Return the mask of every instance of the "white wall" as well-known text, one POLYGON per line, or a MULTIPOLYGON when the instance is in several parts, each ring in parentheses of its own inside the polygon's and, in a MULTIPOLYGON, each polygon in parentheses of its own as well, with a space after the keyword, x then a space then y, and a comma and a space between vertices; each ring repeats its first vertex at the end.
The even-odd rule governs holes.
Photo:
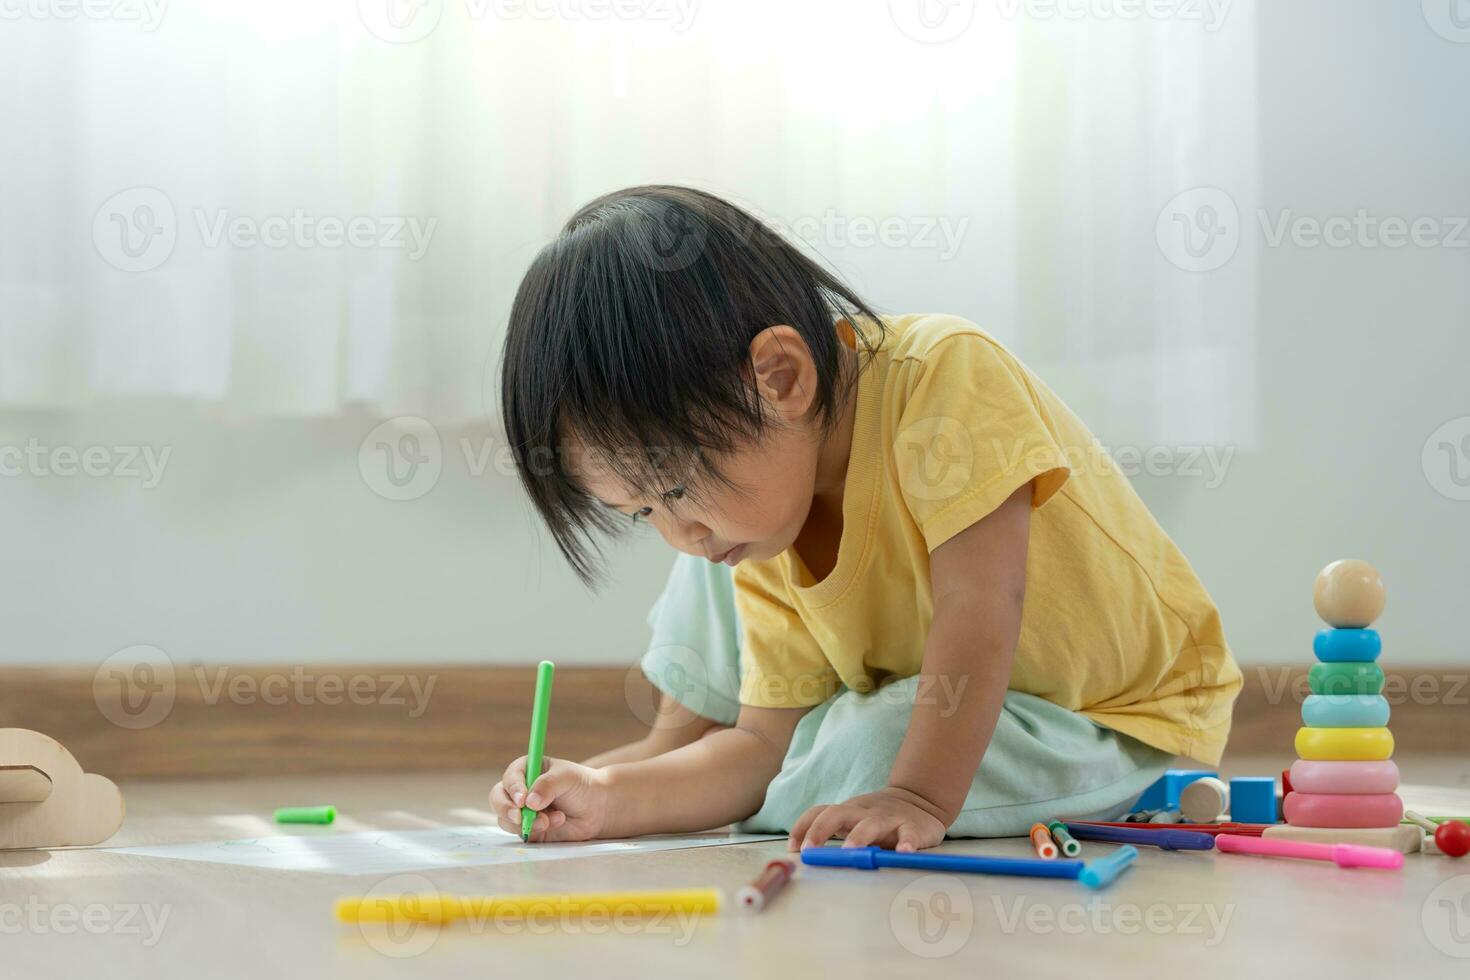
MULTIPOLYGON (((490 467, 477 477, 462 452, 462 436, 477 454, 491 431, 445 432, 444 470, 432 491, 416 501, 386 501, 362 478, 357 452, 374 419, 225 425, 176 406, 131 406, 72 416, 8 414, 0 419, 0 446, 169 445, 172 454, 157 488, 123 476, 0 476, 0 607, 5 611, 0 663, 92 663, 138 642, 159 646, 178 662, 447 661, 522 663, 547 655, 566 662, 631 663, 643 641, 643 615, 662 582, 669 556, 654 538, 618 551, 611 587, 595 598, 578 585, 536 528, 515 481, 490 467)), ((1139 476, 1139 489, 1188 554, 1224 610, 1228 635, 1243 662, 1280 662, 1310 658, 1312 575, 1331 558, 1359 555, 1380 564, 1390 589, 1386 657, 1406 663, 1466 662, 1462 606, 1470 589, 1470 504, 1437 494, 1419 459, 1426 438, 1445 421, 1470 414, 1470 248, 1301 248, 1263 246, 1259 340, 1262 447, 1235 455, 1218 488, 1190 478, 1139 476)), ((1451 43, 1428 30, 1417 4, 1343 4, 1318 0, 1260 6, 1263 207, 1274 220, 1288 207, 1296 215, 1470 216, 1470 127, 1465 126, 1464 93, 1470 90, 1470 45, 1451 43)), ((878 253, 861 277, 881 302, 929 305, 926 281, 891 281, 878 253)), ((1263 234, 1252 213, 1247 234, 1263 234)))

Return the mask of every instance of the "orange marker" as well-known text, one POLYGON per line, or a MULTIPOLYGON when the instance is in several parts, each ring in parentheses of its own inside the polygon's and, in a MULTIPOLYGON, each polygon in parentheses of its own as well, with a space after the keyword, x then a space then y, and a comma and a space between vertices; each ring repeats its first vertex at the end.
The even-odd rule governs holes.
POLYGON ((757 911, 761 911, 791 879, 795 869, 794 862, 783 860, 773 860, 768 863, 763 871, 752 883, 741 888, 736 895, 737 900, 742 907, 757 911))
POLYGON ((1041 823, 1035 823, 1030 831, 1030 838, 1035 848, 1038 857, 1048 860, 1057 859, 1059 852, 1058 848, 1047 827, 1041 823))

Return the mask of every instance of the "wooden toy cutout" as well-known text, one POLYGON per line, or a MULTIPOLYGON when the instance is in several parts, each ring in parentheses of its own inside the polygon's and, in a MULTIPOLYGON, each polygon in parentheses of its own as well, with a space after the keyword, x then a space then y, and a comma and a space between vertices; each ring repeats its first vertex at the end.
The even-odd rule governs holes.
POLYGON ((56 740, 37 732, 16 728, 0 729, 0 849, 39 848, 97 844, 112 836, 123 822, 124 800, 116 785, 100 775, 84 772, 71 754, 56 740))

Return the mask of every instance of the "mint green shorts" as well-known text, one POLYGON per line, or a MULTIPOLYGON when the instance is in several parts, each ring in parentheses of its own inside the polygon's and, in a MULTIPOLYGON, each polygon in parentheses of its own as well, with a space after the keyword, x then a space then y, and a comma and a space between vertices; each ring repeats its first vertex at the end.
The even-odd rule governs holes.
MULTIPOLYGON (((1034 822, 1058 818, 1114 820, 1172 763, 1173 756, 1035 696, 1011 690, 961 814, 949 830, 949 837, 1023 836, 1034 822)), ((803 717, 796 730, 779 775, 770 783, 762 809, 739 827, 749 832, 785 832, 812 805, 838 802, 884 788, 908 726, 919 678, 906 678, 864 695, 844 689, 803 717)), ((732 726, 739 714, 739 628, 730 570, 700 558, 680 555, 648 619, 653 638, 641 664, 653 685, 691 710, 718 723, 732 726)))

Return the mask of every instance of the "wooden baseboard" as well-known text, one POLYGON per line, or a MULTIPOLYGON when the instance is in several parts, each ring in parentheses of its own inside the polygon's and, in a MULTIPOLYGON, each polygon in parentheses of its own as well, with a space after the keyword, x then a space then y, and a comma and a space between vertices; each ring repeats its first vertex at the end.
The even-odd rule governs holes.
MULTIPOLYGON (((191 665, 153 673, 66 668, 0 668, 0 726, 36 729, 61 741, 86 769, 115 778, 194 778, 257 774, 436 769, 496 769, 524 752, 535 672, 528 667, 396 666, 389 665, 231 668, 191 665)), ((641 736, 652 713, 653 691, 637 669, 566 667, 557 672, 548 753, 576 760, 641 736)), ((1442 668, 1400 668, 1390 674, 1384 692, 1393 706, 1391 724, 1400 753, 1461 754, 1470 743, 1470 684, 1465 673, 1442 668)), ((1279 754, 1284 764, 1292 758, 1301 700, 1306 693, 1306 666, 1244 668, 1245 686, 1235 708, 1230 754, 1279 754)))

